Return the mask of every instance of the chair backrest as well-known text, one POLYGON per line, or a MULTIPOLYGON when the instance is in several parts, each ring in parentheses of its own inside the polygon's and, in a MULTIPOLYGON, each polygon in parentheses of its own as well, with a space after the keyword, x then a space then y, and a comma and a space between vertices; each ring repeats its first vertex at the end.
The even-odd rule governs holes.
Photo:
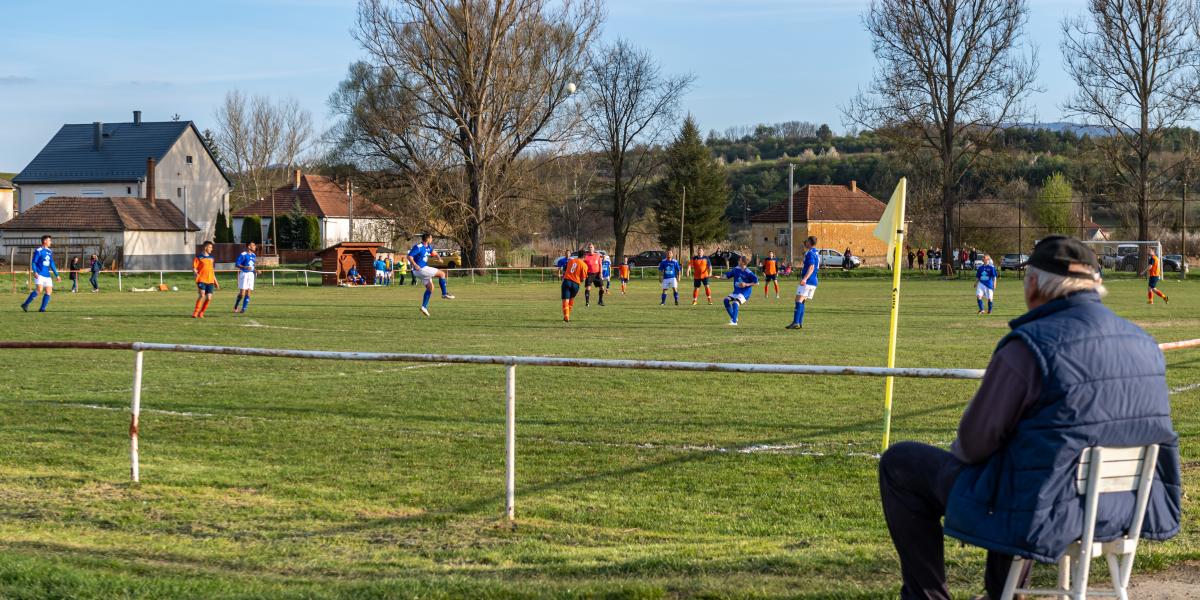
POLYGON ((1100 493, 1136 491, 1136 503, 1132 521, 1127 530, 1126 537, 1135 541, 1139 538, 1157 465, 1159 445, 1152 444, 1142 447, 1120 448, 1097 447, 1087 448, 1082 453, 1076 479, 1078 493, 1085 496, 1084 527, 1081 541, 1087 549, 1093 541, 1100 493))

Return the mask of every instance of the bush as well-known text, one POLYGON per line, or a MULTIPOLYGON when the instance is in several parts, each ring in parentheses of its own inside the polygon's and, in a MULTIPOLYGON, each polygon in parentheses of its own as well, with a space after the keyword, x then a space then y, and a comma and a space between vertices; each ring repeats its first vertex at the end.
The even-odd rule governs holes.
POLYGON ((261 218, 257 216, 249 216, 244 219, 241 234, 241 243, 244 244, 254 242, 261 245, 262 239, 261 218))
POLYGON ((306 233, 305 237, 306 241, 307 249, 320 250, 322 245, 321 237, 320 224, 318 218, 312 215, 308 215, 304 217, 304 222, 306 233))
POLYGON ((297 242, 291 217, 286 214, 278 215, 272 225, 273 234, 278 235, 276 242, 281 249, 291 249, 297 247, 297 242))
POLYGON ((215 243, 233 243, 233 233, 227 217, 222 211, 218 211, 214 234, 214 239, 215 243))

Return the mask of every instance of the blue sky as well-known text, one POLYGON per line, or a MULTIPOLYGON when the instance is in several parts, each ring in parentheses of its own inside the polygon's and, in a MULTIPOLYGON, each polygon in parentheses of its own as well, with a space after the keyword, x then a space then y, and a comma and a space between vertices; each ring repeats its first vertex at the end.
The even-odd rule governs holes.
MULTIPOLYGON (((350 34, 357 0, 48 0, 5 3, 6 35, 0 37, 0 171, 20 171, 63 123, 129 121, 133 109, 141 109, 146 120, 167 120, 176 113, 205 127, 213 125, 213 112, 229 89, 298 99, 323 127, 330 122, 326 99, 360 51, 350 34)), ((860 17, 869 0, 609 0, 605 39, 621 37, 653 51, 668 72, 693 72, 698 82, 684 102, 704 131, 760 122, 806 120, 842 128, 839 107, 870 79, 874 62, 860 17)), ((1081 12, 1084 0, 1032 0, 1028 40, 1039 48, 1042 93, 1030 102, 1041 121, 1060 119, 1059 105, 1071 94, 1057 46, 1062 15, 1081 12)))

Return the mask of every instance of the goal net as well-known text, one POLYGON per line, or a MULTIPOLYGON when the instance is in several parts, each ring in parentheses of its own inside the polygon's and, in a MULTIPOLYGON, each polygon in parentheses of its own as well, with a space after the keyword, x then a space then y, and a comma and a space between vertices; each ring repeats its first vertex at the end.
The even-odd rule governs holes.
MULTIPOLYGON (((1158 257, 1163 258, 1162 245, 1160 241, 1084 241, 1096 254, 1103 269, 1107 271, 1139 272, 1146 266, 1148 253, 1152 248, 1158 257)), ((1163 271, 1175 270, 1169 264, 1177 264, 1167 260, 1163 260, 1163 271)))

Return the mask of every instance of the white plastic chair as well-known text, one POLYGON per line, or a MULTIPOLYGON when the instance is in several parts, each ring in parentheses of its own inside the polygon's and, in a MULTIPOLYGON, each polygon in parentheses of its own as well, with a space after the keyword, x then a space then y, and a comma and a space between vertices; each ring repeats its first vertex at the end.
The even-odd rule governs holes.
POLYGON ((1082 453, 1076 479, 1078 493, 1085 497, 1082 538, 1070 546, 1058 562, 1058 587, 1053 589, 1017 587, 1026 559, 1015 557, 1010 568, 1001 600, 1013 600, 1015 593, 1036 596, 1053 596, 1069 600, 1085 600, 1089 595, 1112 597, 1128 600, 1127 590, 1156 468, 1159 446, 1154 444, 1143 447, 1123 448, 1096 447, 1085 449, 1082 453), (1094 542, 1099 494, 1136 491, 1136 502, 1132 521, 1124 537, 1105 543, 1094 542), (1088 579, 1091 559, 1103 555, 1107 558, 1113 589, 1088 591, 1088 579))

